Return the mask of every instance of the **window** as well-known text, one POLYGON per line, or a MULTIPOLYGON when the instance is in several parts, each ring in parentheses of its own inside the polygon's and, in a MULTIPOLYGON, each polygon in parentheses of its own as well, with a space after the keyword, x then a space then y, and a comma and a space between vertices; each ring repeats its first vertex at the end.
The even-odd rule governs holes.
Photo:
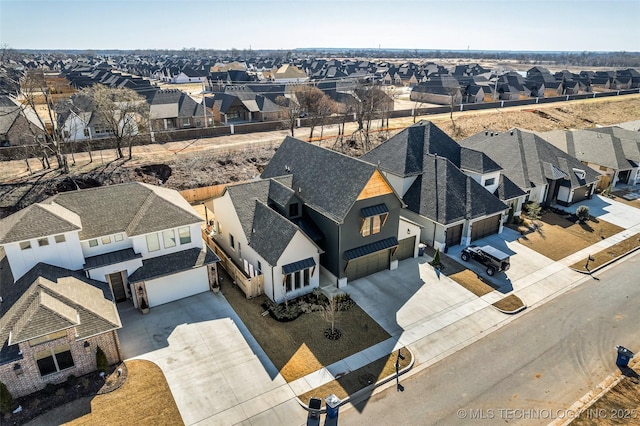
POLYGON ((484 183, 485 188, 486 186, 490 186, 494 184, 495 182, 495 178, 489 178, 491 179, 486 179, 484 183))
POLYGON ((31 242, 29 241, 24 241, 26 242, 21 242, 20 245, 21 250, 24 250, 31 249, 31 242))
POLYGON ((54 340, 61 338, 63 338, 67 336, 67 330, 63 330, 58 332, 48 334, 40 337, 29 340, 29 345, 33 347, 34 346, 54 340))
POLYGON ((62 234, 58 235, 57 234, 54 238, 56 243, 62 243, 66 241, 65 236, 62 234))
POLYGON ((292 276, 291 274, 287 274, 285 280, 286 292, 290 292, 292 289, 292 276))
POLYGON ((287 292, 291 291, 295 289, 299 289, 310 285, 310 278, 311 274, 309 268, 303 270, 290 273, 285 276, 285 287, 287 292))
POLYGON ((163 243, 165 248, 169 248, 174 247, 176 246, 175 231, 173 230, 166 230, 162 232, 163 238, 163 243))
POLYGON ((178 229, 180 244, 187 244, 191 242, 190 228, 188 227, 183 227, 178 229))
POLYGON ((258 267, 257 265, 258 272, 261 272, 262 270, 262 266, 260 261, 257 261, 257 263, 258 267))
POLYGON ((388 213, 363 218, 362 226, 360 232, 363 237, 379 233, 384 225, 387 219, 388 213))
POLYGON ((102 240, 102 244, 109 244, 111 243, 111 239, 110 236, 104 236, 106 237, 102 237, 101 242, 102 240))
POLYGON ((599 166, 599 170, 602 171, 606 171, 609 169, 605 166, 599 166))
POLYGON ((184 127, 188 127, 190 124, 190 119, 188 118, 183 118, 182 121, 182 126, 184 127))
POLYGON ((123 235, 121 232, 120 234, 116 234, 114 237, 114 241, 119 242, 123 240, 123 235))
POLYGON ((289 217, 293 218, 298 216, 300 215, 299 210, 299 203, 289 204, 289 217))
POLYGON ((84 136, 88 137, 90 136, 89 132, 89 128, 84 128, 84 132, 83 130, 84 136))
POLYGON ((41 246, 45 246, 49 245, 49 241, 48 238, 40 238, 42 239, 38 239, 38 245, 41 246))
POLYGON ((159 239, 157 233, 153 234, 148 234, 146 237, 147 246, 148 252, 152 252, 157 251, 160 249, 159 239))
POLYGON ((54 373, 73 367, 74 367, 74 364, 69 345, 64 345, 62 346, 39 352, 35 354, 35 359, 37 363, 41 376, 45 376, 54 373))
POLYGON ((89 240, 89 247, 94 247, 98 246, 98 240, 96 239, 92 239, 94 240, 89 240))
POLYGON ((235 249, 235 239, 233 235, 231 233, 230 236, 230 246, 234 251, 235 249))

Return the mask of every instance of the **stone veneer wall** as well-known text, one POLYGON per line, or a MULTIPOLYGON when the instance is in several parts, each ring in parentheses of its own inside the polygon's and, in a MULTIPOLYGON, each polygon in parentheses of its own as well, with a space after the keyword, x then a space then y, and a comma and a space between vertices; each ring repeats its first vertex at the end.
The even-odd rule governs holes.
POLYGON ((96 350, 99 345, 105 353, 110 364, 114 364, 121 361, 119 341, 115 330, 86 339, 75 340, 75 331, 72 327, 67 332, 66 338, 61 338, 31 347, 27 341, 19 344, 22 355, 21 359, 0 365, 0 379, 7 387, 14 398, 22 396, 41 390, 49 383, 57 384, 65 381, 71 374, 78 377, 96 370, 96 350), (48 349, 55 348, 69 343, 74 363, 74 367, 42 377, 39 372, 35 357, 35 353, 48 349), (88 350, 84 345, 86 341, 90 343, 88 350), (19 365, 19 369, 15 368, 19 365))

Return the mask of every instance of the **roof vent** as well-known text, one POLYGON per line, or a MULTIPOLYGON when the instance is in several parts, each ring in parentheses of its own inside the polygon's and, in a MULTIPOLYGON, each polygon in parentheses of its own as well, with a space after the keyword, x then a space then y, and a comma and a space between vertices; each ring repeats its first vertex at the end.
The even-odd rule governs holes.
POLYGON ((492 133, 491 131, 490 136, 493 137, 494 135, 493 131, 492 133))
POLYGON ((485 132, 485 136, 488 135, 488 131, 486 129, 485 132))
POLYGON ((511 137, 512 136, 514 135, 514 131, 512 129, 510 132, 511 137))
POLYGON ((586 175, 586 174, 585 170, 581 169, 573 168, 573 171, 579 179, 585 179, 586 175))

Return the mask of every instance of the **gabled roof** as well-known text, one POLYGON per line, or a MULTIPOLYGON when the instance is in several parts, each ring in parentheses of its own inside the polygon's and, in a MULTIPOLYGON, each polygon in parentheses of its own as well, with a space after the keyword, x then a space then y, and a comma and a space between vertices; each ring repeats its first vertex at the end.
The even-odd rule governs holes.
POLYGON ((424 158, 430 155, 437 155, 447 158, 458 167, 461 161, 461 149, 460 145, 430 121, 421 121, 403 130, 383 143, 362 156, 361 159, 370 163, 379 165, 380 169, 402 177, 412 176, 422 174, 424 167, 424 158))
MULTIPOLYGON (((195 213, 190 205, 176 191, 138 182, 128 183, 61 193, 31 207, 40 211, 54 212, 62 218, 53 226, 41 227, 45 235, 59 234, 62 229, 78 229, 77 218, 81 221, 80 239, 84 240, 117 233, 124 232, 131 237, 201 222, 201 218, 195 213), (64 225, 65 221, 67 228, 59 228, 57 224, 64 225)), ((0 227, 4 227, 5 220, 13 228, 25 220, 28 225, 32 220, 19 212, 2 220, 0 227), (12 218, 19 214, 17 221, 12 218)))
POLYGON ((599 177, 598 173, 587 167, 578 160, 554 146, 536 134, 518 129, 513 129, 504 133, 482 132, 472 136, 460 142, 462 146, 483 152, 504 169, 503 173, 524 191, 536 186, 547 184, 547 179, 570 179, 572 189, 597 181, 599 177), (574 169, 585 170, 585 179, 580 179, 573 169, 574 169))
POLYGON ((408 209, 438 223, 445 225, 463 220, 494 215, 509 208, 506 205, 470 177, 466 175, 449 160, 439 156, 428 155, 424 157, 422 174, 418 177, 407 191, 403 199, 408 209))
POLYGON ((279 177, 285 175, 292 175, 292 187, 304 204, 321 213, 341 224, 362 191, 378 170, 375 166, 364 161, 351 157, 287 136, 261 174, 262 179, 279 177))
POLYGON ((0 306, 0 343, 6 342, 11 336, 11 344, 74 327, 77 334, 77 339, 82 339, 120 328, 121 322, 108 284, 89 279, 80 273, 42 263, 38 264, 12 285, 2 285, 3 302, 0 306))
POLYGON ((503 201, 507 201, 519 197, 526 195, 526 192, 521 189, 506 176, 501 173, 499 180, 499 184, 497 188, 493 194, 503 201))
POLYGON ((606 127, 589 129, 589 131, 609 134, 619 139, 622 146, 623 152, 626 159, 640 165, 640 132, 630 130, 616 126, 612 126, 610 127, 606 127))
POLYGON ((492 159, 482 152, 473 150, 469 148, 462 147, 460 152, 461 156, 460 167, 462 170, 466 170, 482 174, 503 170, 502 167, 495 163, 492 159))
POLYGON ((282 254, 298 231, 306 235, 298 226, 268 206, 271 201, 280 207, 284 207, 293 195, 293 191, 274 179, 265 179, 253 182, 229 186, 224 191, 228 193, 249 245, 271 265, 276 265, 282 254))
POLYGON ((563 151, 582 161, 608 167, 617 170, 626 170, 632 168, 625 155, 621 141, 610 132, 606 132, 587 130, 566 131, 558 130, 539 134, 546 140, 563 151))

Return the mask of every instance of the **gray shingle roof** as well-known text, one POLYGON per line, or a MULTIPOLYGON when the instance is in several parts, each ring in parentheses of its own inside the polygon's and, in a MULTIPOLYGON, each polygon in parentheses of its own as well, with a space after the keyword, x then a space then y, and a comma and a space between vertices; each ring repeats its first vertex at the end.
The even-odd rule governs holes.
POLYGON ((143 254, 137 253, 131 248, 127 248, 125 249, 85 258, 84 270, 87 270, 109 265, 120 263, 137 258, 141 258, 143 254))
POLYGON ((381 170, 387 171, 395 175, 404 177, 417 175, 421 174, 424 166, 424 157, 437 154, 439 156, 448 158, 452 163, 459 167, 461 160, 461 146, 430 121, 421 121, 403 130, 380 145, 362 156, 361 159, 372 164, 378 164, 381 170))
POLYGON ((608 167, 617 170, 623 170, 630 169, 631 166, 626 158, 621 141, 610 132, 605 132, 589 130, 583 130, 565 131, 559 130, 544 133, 540 133, 540 136, 558 148, 579 160, 608 167))
POLYGON ((78 215, 82 222, 82 228, 79 239, 84 240, 117 233, 125 232, 129 237, 201 222, 202 220, 185 200, 175 191, 168 189, 137 182, 128 183, 62 193, 48 199, 43 204, 56 204, 62 206, 78 215))
POLYGON ((268 206, 269 202, 274 202, 282 209, 292 196, 296 195, 282 183, 270 178, 258 181, 230 186, 226 189, 231 199, 249 245, 271 265, 275 265, 297 231, 302 231, 299 227, 268 206))
POLYGON ((536 134, 518 129, 514 129, 507 132, 491 135, 484 132, 479 133, 461 141, 461 145, 483 152, 504 169, 503 173, 518 186, 525 191, 537 185, 546 185, 548 177, 556 176, 562 178, 554 169, 558 169, 570 180, 572 189, 597 181, 599 177, 598 173, 587 167, 578 160, 554 146, 536 134), (573 172, 573 168, 585 170, 585 180, 581 179, 573 172))
POLYGON ((522 196, 527 193, 521 189, 506 176, 501 174, 499 180, 499 184, 497 188, 494 192, 494 195, 498 197, 501 200, 505 201, 513 199, 522 196))
POLYGON ((483 174, 502 170, 502 168, 483 152, 477 151, 467 148, 461 148, 461 162, 459 167, 464 170, 467 170, 478 173, 483 174))
POLYGON ((262 173, 261 178, 272 178, 292 174, 292 187, 296 192, 297 196, 308 206, 338 223, 342 223, 347 214, 377 168, 366 162, 305 142, 290 137, 286 137, 262 173))
POLYGON ((461 171, 448 159, 431 155, 424 158, 423 173, 418 177, 407 191, 403 199, 408 209, 438 223, 445 225, 463 220, 494 215, 507 209, 507 206, 474 180, 461 171))
POLYGON ((78 215, 57 205, 33 204, 11 215, 4 219, 0 220, 0 244, 22 241, 49 236, 55 234, 59 234, 80 229, 81 225, 78 215))
POLYGON ((135 271, 128 279, 130 283, 159 278, 165 276, 192 269, 221 261, 216 254, 212 252, 206 245, 204 249, 194 248, 156 257, 143 260, 143 266, 135 271))
POLYGON ((107 332, 121 327, 120 319, 108 284, 91 280, 80 273, 42 263, 39 263, 12 285, 3 285, 1 289, 3 302, 0 306, 0 342, 6 342, 11 332, 13 343, 74 326, 79 339, 107 332))

